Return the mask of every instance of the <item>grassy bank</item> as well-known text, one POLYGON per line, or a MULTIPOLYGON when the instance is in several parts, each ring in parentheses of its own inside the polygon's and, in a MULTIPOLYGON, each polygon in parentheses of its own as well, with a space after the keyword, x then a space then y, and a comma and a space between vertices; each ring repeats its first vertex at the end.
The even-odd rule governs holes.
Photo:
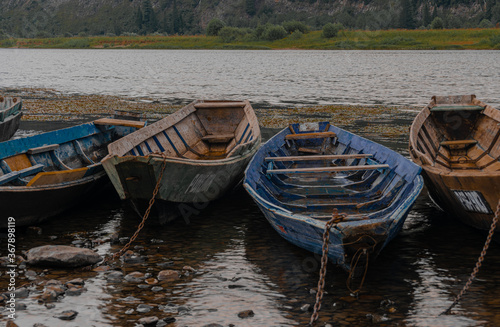
POLYGON ((211 36, 149 36, 87 37, 24 39, 9 39, 0 41, 0 47, 7 48, 15 47, 20 48, 97 48, 114 49, 118 48, 141 49, 359 49, 382 50, 434 50, 457 49, 500 49, 500 29, 486 29, 422 30, 353 31, 341 31, 337 37, 329 39, 323 38, 320 31, 314 31, 303 35, 299 38, 292 36, 276 41, 261 41, 249 40, 224 43, 219 37, 211 36))

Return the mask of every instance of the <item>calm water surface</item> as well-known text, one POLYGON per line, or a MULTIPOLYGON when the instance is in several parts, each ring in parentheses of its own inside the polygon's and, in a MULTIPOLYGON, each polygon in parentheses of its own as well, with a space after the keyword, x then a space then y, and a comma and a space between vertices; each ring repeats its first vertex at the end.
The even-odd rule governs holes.
MULTIPOLYGON (((181 220, 164 227, 148 223, 131 249, 146 260, 136 264, 117 261, 114 268, 126 274, 136 271, 156 276, 160 270, 171 269, 183 272, 179 281, 158 284, 162 290, 153 289, 151 284, 109 280, 106 272, 30 268, 19 270, 18 285, 26 283, 32 270, 36 275, 30 298, 17 300, 27 305, 27 309, 18 311, 17 325, 25 327, 39 322, 49 326, 134 326, 140 317, 176 318, 169 326, 204 326, 210 324, 242 326, 283 326, 306 325, 311 314, 304 305, 314 304, 319 262, 317 257, 281 239, 244 191, 240 189, 213 203, 187 223, 181 220), (50 310, 36 301, 43 288, 39 283, 54 278, 64 282, 80 276, 85 280, 87 291, 79 296, 65 296, 50 310), (64 322, 53 316, 70 309, 80 312, 74 321, 64 322), (240 319, 237 314, 244 310, 254 310, 255 317, 240 319), (137 313, 138 304, 147 304, 153 307, 149 313, 137 313), (186 266, 194 268, 194 273, 182 269, 186 266)), ((260 105, 301 105, 330 103, 385 104, 425 104, 433 94, 476 93, 481 99, 500 105, 500 60, 498 51, 421 51, 262 51, 22 50, 0 49, 0 88, 33 87, 52 88, 69 93, 107 94, 149 98, 176 103, 188 102, 195 98, 247 98, 260 105)), ((400 234, 370 266, 359 300, 352 297, 346 285, 347 275, 341 270, 329 264, 325 295, 318 325, 349 326, 500 326, 500 263, 500 248, 495 243, 490 249, 478 277, 463 300, 450 315, 439 316, 450 304, 472 271, 486 236, 465 226, 452 223, 447 216, 432 206, 424 191, 417 201, 400 234)), ((18 229, 16 243, 18 254, 40 244, 92 244, 103 255, 118 251, 122 245, 110 243, 110 236, 131 237, 138 223, 138 216, 124 203, 120 203, 111 189, 99 197, 40 225, 41 234, 29 229, 18 229)), ((401 111, 397 118, 369 117, 348 127, 356 134, 365 123, 385 124, 389 127, 408 127, 416 112, 401 111)), ((391 138, 374 134, 362 134, 407 156, 407 135, 391 138)), ((23 122, 18 136, 37 131, 63 127, 64 123, 43 123, 23 122)), ((6 255, 6 240, 0 237, 0 256, 6 255)), ((7 287, 5 275, 2 269, 0 291, 7 287)), ((267 137, 275 132, 266 130, 267 137)))
POLYGON ((0 49, 0 87, 18 87, 53 88, 60 91, 89 94, 107 94, 151 98, 172 103, 182 103, 201 98, 248 98, 252 103, 267 106, 275 105, 350 104, 422 105, 428 103, 432 95, 465 94, 475 94, 481 99, 491 104, 500 105, 500 51, 310 51, 288 50, 273 51, 181 50, 72 50, 30 49, 0 49))

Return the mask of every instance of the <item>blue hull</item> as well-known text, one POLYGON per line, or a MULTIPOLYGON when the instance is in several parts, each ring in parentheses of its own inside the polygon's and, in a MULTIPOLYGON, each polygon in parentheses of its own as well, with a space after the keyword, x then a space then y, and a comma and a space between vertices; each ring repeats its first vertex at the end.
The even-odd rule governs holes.
POLYGON ((264 144, 250 163, 245 174, 244 186, 275 230, 288 241, 311 252, 321 254, 325 225, 331 218, 334 209, 345 219, 330 230, 329 249, 329 260, 350 272, 357 261, 361 269, 363 260, 372 260, 400 231, 409 212, 423 186, 420 168, 399 154, 383 146, 325 123, 320 123, 314 131, 300 131, 299 125, 292 125, 294 132, 286 128, 264 144), (286 135, 316 133, 312 136, 335 135, 325 140, 320 138, 304 139, 286 135), (358 261, 361 256, 370 256, 362 260, 358 261))

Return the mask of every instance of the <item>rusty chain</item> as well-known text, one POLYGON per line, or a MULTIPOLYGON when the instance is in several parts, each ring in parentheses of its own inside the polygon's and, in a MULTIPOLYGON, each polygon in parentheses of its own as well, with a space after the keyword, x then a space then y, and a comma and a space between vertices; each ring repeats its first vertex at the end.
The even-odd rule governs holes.
POLYGON ((491 241, 496 228, 497 223, 500 216, 500 199, 487 237, 487 238, 477 262, 475 267, 464 287, 456 297, 453 302, 448 309, 441 313, 440 315, 444 314, 448 314, 451 310, 461 299, 469 289, 479 270, 485 257, 491 241))
POLYGON ((129 248, 130 246, 135 240, 144 226, 147 219, 148 219, 149 215, 154 203, 161 184, 161 182, 166 166, 167 161, 166 160, 166 155, 162 153, 159 154, 163 157, 163 160, 159 176, 153 192, 152 198, 150 199, 148 207, 136 231, 130 239, 128 243, 119 251, 115 253, 110 257, 108 257, 101 262, 99 266, 103 265, 122 256, 129 248))
POLYGON ((328 260, 329 237, 330 231, 333 225, 338 223, 342 221, 345 217, 344 215, 340 215, 336 209, 332 215, 332 219, 325 224, 325 229, 323 235, 323 240, 322 253, 320 275, 318 283, 318 289, 316 295, 316 304, 315 302, 313 313, 310 320, 310 325, 313 325, 319 316, 319 312, 321 308, 321 302, 323 297, 327 266, 328 260))

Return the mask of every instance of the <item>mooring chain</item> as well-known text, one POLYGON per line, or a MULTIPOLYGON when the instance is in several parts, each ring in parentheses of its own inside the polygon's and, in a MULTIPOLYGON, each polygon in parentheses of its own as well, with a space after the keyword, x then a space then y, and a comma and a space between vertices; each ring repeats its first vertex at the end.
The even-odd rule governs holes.
POLYGON ((444 314, 448 314, 451 310, 461 299, 470 287, 478 272, 486 255, 488 249, 496 228, 497 223, 500 216, 500 199, 498 204, 487 238, 477 262, 475 267, 471 275, 465 285, 448 309, 441 313, 440 315, 444 314))
POLYGON ((159 176, 153 192, 152 198, 150 199, 148 207, 136 231, 130 239, 128 243, 119 251, 115 253, 110 257, 108 257, 104 260, 98 265, 103 265, 110 261, 114 260, 122 256, 129 248, 138 236, 140 232, 144 226, 147 219, 148 219, 149 215, 154 203, 161 184, 161 182, 166 166, 167 162, 166 160, 167 156, 161 152, 160 154, 163 158, 163 160, 159 176))
POLYGON ((326 274, 328 259, 329 238, 330 230, 334 224, 341 222, 345 217, 344 215, 339 215, 337 211, 335 210, 332 216, 332 219, 325 224, 325 229, 323 235, 323 240, 322 253, 320 275, 317 290, 316 297, 316 301, 311 319, 309 324, 312 325, 317 320, 319 316, 319 312, 321 308, 321 302, 323 297, 326 274))

